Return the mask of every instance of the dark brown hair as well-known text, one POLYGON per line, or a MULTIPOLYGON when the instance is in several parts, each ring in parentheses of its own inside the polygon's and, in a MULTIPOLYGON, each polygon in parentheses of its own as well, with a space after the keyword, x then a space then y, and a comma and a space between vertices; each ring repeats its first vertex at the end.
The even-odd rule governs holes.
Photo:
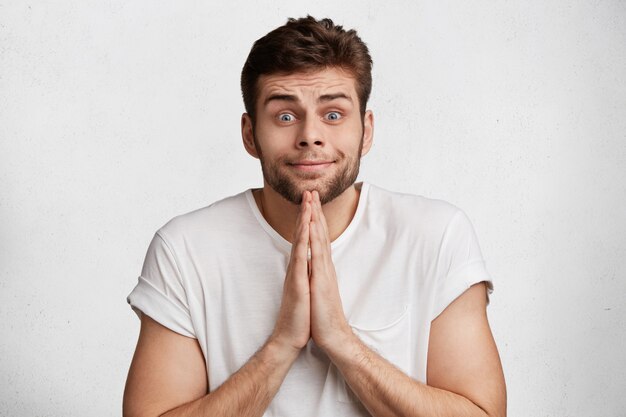
POLYGON ((244 65, 241 76, 241 86, 245 109, 252 119, 255 120, 255 106, 258 94, 258 80, 261 75, 318 71, 330 67, 340 68, 350 73, 355 79, 361 114, 364 115, 372 84, 371 74, 372 62, 367 46, 359 37, 355 30, 344 30, 342 26, 336 25, 329 18, 317 20, 309 15, 305 18, 289 18, 286 24, 273 30, 255 42, 244 65))

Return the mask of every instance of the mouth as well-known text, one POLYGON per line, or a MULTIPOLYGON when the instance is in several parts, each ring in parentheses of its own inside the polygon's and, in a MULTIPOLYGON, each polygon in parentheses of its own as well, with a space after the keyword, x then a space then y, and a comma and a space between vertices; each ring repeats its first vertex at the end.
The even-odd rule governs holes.
POLYGON ((293 163, 289 163, 288 165, 294 168, 299 171, 310 172, 320 171, 325 169, 331 166, 335 161, 331 161, 301 160, 303 161, 297 161, 293 163))

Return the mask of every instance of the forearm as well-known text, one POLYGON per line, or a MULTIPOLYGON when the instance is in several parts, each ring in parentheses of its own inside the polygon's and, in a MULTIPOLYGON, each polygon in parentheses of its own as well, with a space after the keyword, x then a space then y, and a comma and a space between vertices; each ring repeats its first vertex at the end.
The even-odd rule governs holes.
POLYGON ((351 389, 373 416, 378 417, 404 416, 425 417, 456 417, 460 416, 477 417, 488 417, 487 413, 467 398, 451 392, 429 386, 412 379, 362 343, 355 335, 339 350, 329 352, 329 356, 341 372, 351 389))
POLYGON ((214 391, 195 401, 185 404, 162 415, 161 417, 169 417, 240 416, 251 417, 263 414, 282 383, 286 374, 297 357, 298 353, 289 348, 285 348, 272 341, 268 341, 248 362, 214 391))

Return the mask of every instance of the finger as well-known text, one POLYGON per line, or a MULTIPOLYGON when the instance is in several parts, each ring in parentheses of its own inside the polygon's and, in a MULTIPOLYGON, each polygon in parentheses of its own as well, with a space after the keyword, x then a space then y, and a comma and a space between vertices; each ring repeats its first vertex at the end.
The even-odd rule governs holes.
POLYGON ((320 200, 320 196, 318 191, 314 191, 312 196, 313 200, 313 206, 315 210, 315 221, 318 221, 324 232, 321 237, 325 244, 330 245, 330 237, 328 233, 328 226, 326 223, 326 216, 324 216, 324 212, 322 209, 322 203, 320 200))
POLYGON ((292 248, 292 256, 297 260, 306 262, 309 242, 310 238, 309 232, 310 234, 311 209, 311 205, 309 201, 304 201, 300 217, 300 224, 298 229, 296 232, 296 236, 292 248))
POLYGON ((309 223, 310 225, 309 232, 310 236, 311 258, 311 272, 314 274, 320 272, 320 265, 322 262, 323 255, 322 250, 322 245, 320 241, 320 235, 318 227, 319 223, 313 220, 309 223))
POLYGON ((298 217, 297 221, 302 221, 303 213, 307 204, 308 200, 308 196, 309 192, 308 191, 304 191, 302 197, 301 202, 299 206, 298 217))
POLYGON ((317 203, 318 211, 318 216, 317 216, 323 229, 324 233, 324 239, 329 246, 330 244, 330 236, 328 230, 328 226, 324 215, 322 206, 321 201, 319 196, 319 192, 315 191, 316 196, 315 199, 317 203))
POLYGON ((311 194, 312 199, 311 197, 312 217, 312 221, 316 221, 318 220, 317 215, 318 217, 316 206, 316 202, 314 197, 315 193, 315 191, 314 190, 311 194))
MULTIPOLYGON (((293 240, 294 244, 298 240, 299 234, 302 230, 301 225, 309 220, 304 218, 305 214, 305 209, 307 205, 307 191, 304 191, 303 194, 301 203, 298 210, 298 215, 296 219, 296 224, 294 229, 293 240)), ((293 244, 292 248, 296 246, 293 244)))
MULTIPOLYGON (((308 191, 305 191, 306 206, 308 207, 307 217, 302 220, 310 223, 313 215, 312 212, 313 211, 312 204, 312 193, 308 191)), ((307 259, 307 271, 310 275, 310 268, 309 270, 311 257, 310 240, 310 233, 307 237, 306 245, 307 259)), ((309 231, 310 229, 310 224, 309 225, 309 231)))
POLYGON ((313 211, 313 219, 314 219, 318 229, 318 236, 323 249, 326 249, 326 253, 321 253, 325 261, 330 253, 330 240, 326 229, 324 229, 324 218, 322 209, 318 193, 317 197, 313 197, 313 201, 312 205, 313 211))
POLYGON ((328 244, 323 227, 320 221, 320 208, 314 204, 312 206, 312 217, 309 230, 310 236, 312 272, 316 274, 323 273, 326 269, 326 264, 329 260, 330 253, 328 244))

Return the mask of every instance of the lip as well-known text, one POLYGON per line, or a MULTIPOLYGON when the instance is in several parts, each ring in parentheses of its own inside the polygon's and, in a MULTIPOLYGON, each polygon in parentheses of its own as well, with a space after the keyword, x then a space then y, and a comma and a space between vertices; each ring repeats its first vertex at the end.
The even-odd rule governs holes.
POLYGON ((290 163, 289 165, 301 171, 317 171, 322 170, 328 167, 334 163, 334 161, 323 161, 307 160, 297 161, 298 162, 290 163))

